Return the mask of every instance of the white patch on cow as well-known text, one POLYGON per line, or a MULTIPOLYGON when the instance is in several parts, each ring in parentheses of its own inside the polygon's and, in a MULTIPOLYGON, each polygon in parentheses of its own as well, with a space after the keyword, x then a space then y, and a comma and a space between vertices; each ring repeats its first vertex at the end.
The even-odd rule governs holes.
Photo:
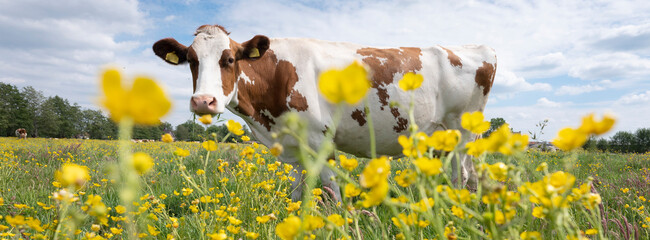
POLYGON ((386 58, 385 58, 378 57, 376 58, 380 61, 380 65, 384 66, 383 65, 389 60, 386 58))
POLYGON ((221 57, 223 50, 230 48, 230 40, 226 33, 214 26, 207 26, 196 32, 196 36, 191 46, 196 53, 199 61, 198 75, 196 85, 196 89, 193 96, 214 96, 217 101, 216 111, 219 113, 224 113, 226 104, 230 102, 235 92, 233 91, 227 95, 223 92, 223 85, 221 77, 221 71, 219 61, 221 57))
POLYGON ((241 80, 243 79, 246 84, 251 84, 251 85, 255 83, 242 71, 240 75, 239 74, 239 79, 241 80))

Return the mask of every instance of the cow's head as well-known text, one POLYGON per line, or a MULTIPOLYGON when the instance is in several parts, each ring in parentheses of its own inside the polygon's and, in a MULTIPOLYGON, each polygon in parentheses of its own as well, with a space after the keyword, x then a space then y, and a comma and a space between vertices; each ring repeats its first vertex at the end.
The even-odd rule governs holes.
POLYGON ((170 64, 177 65, 189 62, 193 83, 193 93, 190 103, 191 110, 198 115, 223 113, 227 104, 231 102, 237 91, 236 82, 239 72, 237 61, 244 59, 256 59, 262 57, 269 47, 270 42, 267 36, 258 35, 246 42, 240 44, 230 39, 229 34, 224 28, 218 25, 205 25, 197 28, 193 42, 188 48, 171 37, 160 40, 153 45, 153 50, 155 54, 170 64))

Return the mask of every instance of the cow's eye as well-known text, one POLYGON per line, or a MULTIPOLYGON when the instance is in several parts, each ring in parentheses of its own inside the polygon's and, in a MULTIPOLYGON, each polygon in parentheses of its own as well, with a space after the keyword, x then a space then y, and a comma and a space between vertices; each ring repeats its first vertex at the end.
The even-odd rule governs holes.
POLYGON ((228 62, 229 64, 233 64, 235 60, 233 59, 235 58, 230 57, 229 59, 228 57, 228 62))

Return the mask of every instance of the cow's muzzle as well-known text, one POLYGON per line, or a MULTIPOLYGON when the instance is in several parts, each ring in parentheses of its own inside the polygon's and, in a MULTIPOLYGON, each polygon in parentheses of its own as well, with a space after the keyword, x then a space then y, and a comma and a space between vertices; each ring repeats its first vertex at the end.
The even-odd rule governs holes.
POLYGON ((215 97, 211 96, 204 95, 200 95, 198 96, 193 96, 191 99, 191 111, 199 115, 211 114, 213 115, 218 113, 217 110, 217 101, 215 97))

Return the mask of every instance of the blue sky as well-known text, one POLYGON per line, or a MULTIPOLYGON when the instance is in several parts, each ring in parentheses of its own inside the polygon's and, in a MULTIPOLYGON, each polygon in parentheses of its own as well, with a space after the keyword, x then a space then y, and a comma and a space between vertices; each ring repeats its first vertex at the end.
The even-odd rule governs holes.
MULTIPOLYGON (((499 62, 495 84, 485 111, 487 117, 503 117, 517 131, 535 131, 535 123, 549 118, 549 124, 542 138, 550 140, 561 127, 579 125, 580 117, 587 113, 612 113, 619 119, 615 130, 632 131, 642 127, 650 127, 650 16, 650 1, 461 1, 393 0, 371 1, 290 1, 286 0, 202 1, 195 0, 173 1, 99 0, 25 1, 0 0, 0 62, 0 81, 20 86, 33 86, 48 95, 59 95, 86 108, 97 109, 98 73, 107 66, 121 67, 128 76, 147 75, 159 80, 174 100, 173 112, 164 119, 176 125, 192 118, 188 106, 191 90, 190 72, 187 66, 175 67, 162 62, 151 52, 151 45, 163 37, 173 37, 187 45, 191 44, 193 31, 202 24, 221 24, 230 31, 232 40, 243 42, 258 34, 274 37, 300 37, 350 42, 381 47, 485 44, 496 49, 499 62)), ((230 112, 225 118, 236 118, 230 112)))

